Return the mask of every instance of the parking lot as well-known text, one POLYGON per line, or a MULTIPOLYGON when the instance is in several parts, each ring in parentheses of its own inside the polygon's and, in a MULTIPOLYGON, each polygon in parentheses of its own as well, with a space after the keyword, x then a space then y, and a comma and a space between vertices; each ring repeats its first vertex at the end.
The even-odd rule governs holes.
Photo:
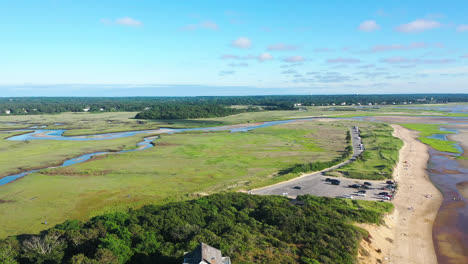
POLYGON ((269 195, 284 195, 295 199, 297 195, 309 194, 319 196, 338 197, 342 197, 345 195, 351 195, 353 199, 372 200, 380 200, 378 193, 383 192, 387 192, 391 195, 391 191, 387 190, 380 190, 379 188, 387 186, 385 181, 355 180, 357 179, 338 178, 332 177, 329 178, 340 180, 340 185, 333 185, 325 180, 329 176, 317 175, 311 175, 305 177, 299 178, 283 183, 251 191, 252 194, 269 195), (357 184, 362 185, 364 182, 368 182, 372 184, 366 191, 366 196, 356 196, 357 191, 362 189, 353 188, 347 187, 350 185, 357 184), (296 185, 300 187, 300 189, 295 189, 296 185))
POLYGON ((364 151, 360 146, 361 142, 358 132, 353 128, 351 132, 353 151, 353 156, 348 160, 340 164, 323 171, 305 175, 292 180, 266 187, 250 191, 251 194, 268 195, 282 195, 294 198, 298 195, 309 194, 318 196, 339 197, 344 197, 346 194, 352 196, 352 199, 373 200, 380 200, 378 193, 383 192, 393 193, 389 190, 381 190, 380 188, 387 186, 386 181, 380 181, 362 180, 324 176, 323 173, 337 168, 351 162, 364 151), (371 184, 367 190, 365 196, 358 196, 357 192, 363 188, 350 188, 349 185, 358 184, 363 186, 364 182, 368 182, 371 184), (334 185, 330 182, 326 181, 327 178, 340 180, 340 185, 334 185))

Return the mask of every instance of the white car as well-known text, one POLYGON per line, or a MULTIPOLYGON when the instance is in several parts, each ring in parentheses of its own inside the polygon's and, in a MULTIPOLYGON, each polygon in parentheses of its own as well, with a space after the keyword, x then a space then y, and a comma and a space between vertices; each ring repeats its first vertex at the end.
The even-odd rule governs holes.
POLYGON ((349 195, 343 195, 338 197, 343 198, 353 199, 353 196, 349 195))
POLYGON ((390 200, 390 197, 384 196, 385 195, 381 195, 380 197, 379 195, 379 199, 386 200, 390 200))
POLYGON ((357 193, 354 195, 359 196, 364 196, 365 198, 366 194, 364 193, 357 193))

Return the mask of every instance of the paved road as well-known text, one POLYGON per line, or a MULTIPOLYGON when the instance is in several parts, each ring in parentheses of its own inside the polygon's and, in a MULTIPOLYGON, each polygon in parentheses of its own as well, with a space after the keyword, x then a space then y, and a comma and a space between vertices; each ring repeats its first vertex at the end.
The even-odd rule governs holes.
POLYGON ((345 195, 352 195, 354 199, 377 200, 377 193, 383 192, 377 188, 386 186, 385 181, 356 180, 356 179, 329 177, 333 179, 338 179, 341 181, 340 185, 333 185, 324 180, 329 176, 324 176, 323 173, 338 168, 355 160, 363 151, 359 147, 362 141, 358 137, 358 133, 355 129, 351 129, 352 142, 353 148, 353 155, 351 158, 344 162, 319 172, 308 174, 292 180, 258 189, 253 190, 249 193, 264 195, 285 195, 292 198, 296 198, 297 195, 310 194, 318 196, 324 196, 335 197, 345 195), (347 187, 355 183, 362 184, 366 181, 372 184, 365 197, 354 195, 359 190, 347 187), (295 187, 300 185, 301 189, 295 189, 295 187))

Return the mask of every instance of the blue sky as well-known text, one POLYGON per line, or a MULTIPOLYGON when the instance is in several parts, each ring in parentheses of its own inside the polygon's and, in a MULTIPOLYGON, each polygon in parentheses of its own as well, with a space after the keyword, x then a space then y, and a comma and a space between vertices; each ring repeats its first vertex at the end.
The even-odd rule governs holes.
POLYGON ((1 32, 0 51, 0 96, 165 96, 279 94, 421 93, 468 92, 468 2, 464 1, 274 1, 96 1, 0 1, 1 32))

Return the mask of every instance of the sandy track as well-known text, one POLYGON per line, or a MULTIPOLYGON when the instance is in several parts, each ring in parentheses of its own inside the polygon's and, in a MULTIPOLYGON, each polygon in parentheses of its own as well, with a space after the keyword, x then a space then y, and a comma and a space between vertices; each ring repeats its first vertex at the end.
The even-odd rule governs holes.
POLYGON ((367 225, 358 225, 369 231, 371 236, 370 242, 363 241, 360 246, 371 255, 363 254, 362 248, 359 255, 360 263, 378 263, 376 259, 380 259, 382 263, 411 264, 436 264, 437 260, 432 239, 432 226, 443 199, 442 195, 431 182, 426 172, 427 162, 429 158, 428 147, 417 140, 417 133, 393 124, 394 131, 393 135, 403 140, 404 145, 400 151, 399 161, 394 171, 394 178, 399 184, 397 194, 393 202, 395 209, 393 213, 384 217, 385 225, 381 226, 367 225))

